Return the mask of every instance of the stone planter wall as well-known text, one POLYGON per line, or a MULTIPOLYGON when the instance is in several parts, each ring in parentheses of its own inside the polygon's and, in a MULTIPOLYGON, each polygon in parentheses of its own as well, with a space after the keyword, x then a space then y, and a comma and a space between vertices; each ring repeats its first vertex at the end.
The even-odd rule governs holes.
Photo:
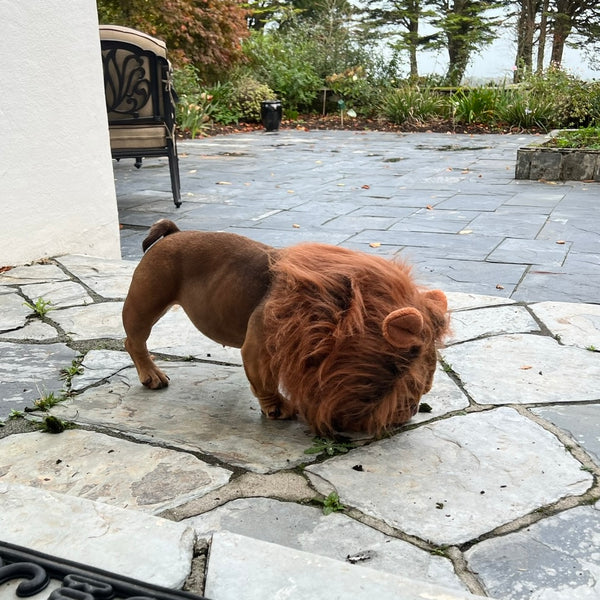
POLYGON ((551 148, 535 146, 529 146, 518 149, 515 173, 515 179, 562 181, 570 180, 574 181, 591 180, 600 181, 600 150, 589 150, 562 148, 551 148))

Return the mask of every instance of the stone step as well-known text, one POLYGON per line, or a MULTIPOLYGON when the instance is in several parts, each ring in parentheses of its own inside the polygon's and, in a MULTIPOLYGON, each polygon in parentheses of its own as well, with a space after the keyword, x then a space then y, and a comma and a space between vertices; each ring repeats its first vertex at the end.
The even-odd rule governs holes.
POLYGON ((267 598, 288 598, 296 600, 332 600, 344 598, 355 600, 419 600, 435 598, 441 600, 474 600, 482 597, 399 576, 314 554, 220 530, 213 535, 208 564, 205 595, 212 600, 263 600, 267 598))
POLYGON ((0 539, 5 542, 135 579, 147 583, 175 589, 181 588, 189 573, 193 553, 194 533, 187 525, 94 501, 23 485, 0 483, 0 539))

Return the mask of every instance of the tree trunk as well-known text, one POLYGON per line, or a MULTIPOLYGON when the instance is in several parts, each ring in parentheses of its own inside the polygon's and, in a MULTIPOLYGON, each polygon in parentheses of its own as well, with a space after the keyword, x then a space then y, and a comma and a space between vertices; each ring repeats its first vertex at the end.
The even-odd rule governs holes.
POLYGON ((569 4, 568 0, 559 0, 556 4, 557 11, 554 16, 553 29, 553 35, 551 57, 551 61, 552 65, 561 66, 563 55, 566 40, 572 29, 572 16, 568 12, 569 4))
POLYGON ((532 72, 533 56, 533 43, 535 28, 535 20, 539 3, 537 0, 522 0, 518 23, 517 38, 517 54, 515 64, 518 68, 514 71, 513 80, 515 84, 521 81, 532 72))
POLYGON ((545 47, 547 36, 548 18, 549 0, 543 0, 540 19, 539 28, 536 74, 542 74, 544 70, 545 47))
POLYGON ((409 18, 408 26, 409 52, 410 74, 410 79, 416 81, 419 76, 418 70, 417 53, 419 36, 418 32, 419 26, 419 19, 418 18, 409 18))

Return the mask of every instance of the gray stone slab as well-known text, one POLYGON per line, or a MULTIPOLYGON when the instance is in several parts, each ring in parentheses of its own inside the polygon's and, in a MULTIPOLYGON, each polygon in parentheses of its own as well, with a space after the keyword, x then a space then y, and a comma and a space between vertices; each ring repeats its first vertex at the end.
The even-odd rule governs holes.
POLYGON ((486 259, 492 262, 526 264, 550 266, 559 267, 563 264, 571 245, 568 241, 560 245, 555 242, 546 240, 524 239, 515 239, 509 238, 501 242, 498 247, 492 251, 486 259))
POLYGON ((484 295, 451 291, 446 293, 449 308, 451 311, 455 311, 501 305, 509 305, 514 303, 514 301, 497 295, 484 295))
POLYGON ((533 335, 515 334, 477 340, 441 349, 443 358, 459 376, 467 391, 478 404, 515 404, 592 401, 598 399, 598 388, 597 383, 600 379, 600 354, 577 348, 561 346, 552 338, 533 335))
POLYGON ((530 409, 536 414, 551 422, 562 429, 568 432, 578 443, 582 447, 586 450, 600 467, 600 432, 598 426, 600 422, 600 404, 590 404, 592 405, 560 406, 545 407, 530 409))
POLYGON ((410 424, 425 422, 452 412, 466 408, 470 404, 467 397, 443 369, 439 364, 434 375, 434 376, 432 388, 429 393, 422 397, 422 403, 425 403, 431 407, 431 412, 419 412, 410 419, 410 424))
POLYGON ((385 535, 344 515, 334 513, 325 517, 321 509, 267 498, 236 500, 203 515, 189 520, 198 536, 209 539, 215 532, 225 531, 334 559, 342 562, 353 556, 366 556, 356 564, 376 570, 428 582, 457 590, 468 591, 455 573, 449 560, 420 549, 407 542, 385 535))
POLYGON ((317 489, 326 494, 334 487, 343 503, 382 520, 406 533, 439 544, 458 544, 473 540, 495 528, 566 496, 581 494, 592 485, 593 479, 552 435, 512 409, 500 408, 491 411, 458 416, 426 425, 316 465, 309 465, 306 470, 317 489), (356 464, 362 465, 362 471, 351 469, 356 464))
POLYGON ((131 442, 96 432, 77 430, 67 430, 58 435, 36 432, 8 436, 0 440, 0 475, 3 483, 18 484, 97 501, 150 514, 155 514, 197 498, 226 484, 231 476, 231 471, 208 464, 190 454, 131 442))
POLYGON ((52 264, 34 264, 32 265, 16 267, 10 270, 0 274, 0 285, 22 285, 30 283, 36 283, 54 281, 66 281, 68 277, 60 268, 52 264))
POLYGON ((314 460, 314 456, 305 454, 304 450, 312 446, 313 436, 305 425, 297 421, 271 421, 262 416, 258 402, 253 396, 242 368, 204 363, 162 363, 161 367, 171 378, 169 387, 161 390, 149 390, 140 385, 134 368, 124 369, 106 384, 93 388, 52 408, 51 413, 65 420, 102 427, 140 440, 210 455, 225 463, 262 473, 293 467, 314 460))
POLYGON ((17 344, 6 342, 0 342, 0 419, 6 418, 12 410, 22 410, 27 406, 32 406, 34 401, 50 393, 56 393, 63 389, 65 383, 61 378, 61 369, 69 367, 78 353, 61 343, 41 345, 31 344, 17 344))
POLYGON ((518 238, 535 239, 538 233, 547 221, 547 215, 528 212, 519 212, 517 209, 506 213, 491 212, 480 214, 468 224, 470 229, 477 233, 488 235, 498 235, 511 238, 518 238))
POLYGON ((0 331, 6 331, 15 330, 22 327, 26 324, 28 317, 32 315, 32 310, 26 306, 23 297, 15 293, 5 293, 0 296, 0 331))
POLYGON ((391 224, 391 230, 395 231, 410 232, 417 231, 437 233, 456 233, 470 227, 470 223, 475 215, 470 211, 441 210, 436 207, 434 210, 422 209, 409 216, 402 219, 397 224, 391 224))
POLYGON ((383 600, 422 600, 434 598, 448 600, 467 600, 481 597, 449 589, 429 583, 418 581, 350 564, 226 532, 220 532, 213 535, 207 574, 205 594, 214 600, 263 600, 267 598, 304 598, 314 600, 326 600, 346 598, 370 600, 377 598, 383 600))
MULTIPOLYGON (((465 194, 457 193, 436 205, 436 208, 444 210, 455 210, 481 212, 492 212, 499 208, 508 197, 500 194, 465 194)), ((473 214, 474 218, 477 215, 473 214)))
POLYGON ((226 347, 211 340, 199 332, 191 322, 180 306, 174 306, 166 313, 154 327, 147 343, 150 351, 183 357, 194 357, 199 359, 237 365, 242 365, 240 350, 236 348, 226 347))
POLYGON ((72 340, 88 340, 105 338, 110 339, 123 339, 125 335, 121 317, 123 302, 106 302, 93 304, 86 306, 58 309, 52 312, 50 316, 72 340))
POLYGON ((35 341, 48 341, 59 337, 57 329, 50 325, 37 319, 32 319, 22 327, 15 330, 10 330, 0 335, 0 340, 35 341))
POLYGON ((445 343, 449 345, 486 336, 513 333, 526 333, 540 330, 538 325, 526 308, 519 306, 499 306, 452 312, 451 320, 451 332, 445 343))
POLYGON ((600 534, 600 511, 598 505, 577 507, 542 520, 520 531, 479 543, 465 553, 469 567, 477 573, 489 594, 507 600, 555 600, 564 599, 591 600, 597 598, 600 593, 600 555, 598 551, 600 534))
POLYGON ((527 267, 522 265, 492 263, 483 261, 477 261, 454 259, 450 260, 437 257, 440 253, 437 249, 432 252, 433 258, 429 258, 430 249, 416 248, 406 248, 398 255, 400 259, 405 259, 411 264, 415 265, 413 272, 424 284, 437 287, 445 291, 461 292, 487 296, 492 295, 509 297, 520 281, 527 267))
MULTIPOLYGON (((68 255, 55 259, 63 266, 97 294, 107 299, 122 299, 126 296, 134 269, 138 263, 113 259, 98 259, 93 257, 78 255, 68 255)), ((159 216, 154 220, 158 220, 159 216)))
POLYGON ((80 562, 104 570, 170 588, 180 588, 189 574, 193 551, 194 538, 192 530, 183 524, 93 501, 25 486, 0 483, 0 530, 2 534, 2 541, 22 546, 71 561, 80 562))
POLYGON ((40 298, 50 303, 51 309, 90 304, 93 300, 84 288, 76 282, 70 281, 55 282, 23 285, 21 288, 22 293, 28 297, 34 304, 40 298))
POLYGON ((600 349, 600 304, 585 304, 554 302, 542 302, 531 305, 532 311, 561 343, 587 349, 592 348, 600 349))
POLYGON ((81 363, 80 366, 82 372, 73 376, 71 380, 71 391, 80 391, 92 385, 94 385, 114 375, 125 368, 133 366, 133 363, 128 353, 108 350, 91 350, 86 354, 81 363))

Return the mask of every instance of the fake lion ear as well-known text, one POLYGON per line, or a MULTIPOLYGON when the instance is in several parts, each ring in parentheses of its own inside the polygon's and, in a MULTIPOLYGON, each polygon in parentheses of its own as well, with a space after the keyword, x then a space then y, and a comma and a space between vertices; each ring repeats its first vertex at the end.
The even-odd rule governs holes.
POLYGON ((430 291, 423 292, 423 296, 434 303, 443 313, 447 312, 448 308, 447 298, 443 291, 439 290, 428 290, 430 291))
POLYGON ((392 312, 384 319, 382 328, 384 337, 389 343, 398 348, 402 349, 406 349, 416 345, 420 346, 423 342, 421 335, 424 323, 422 314, 417 309, 410 307, 405 307, 392 312))

